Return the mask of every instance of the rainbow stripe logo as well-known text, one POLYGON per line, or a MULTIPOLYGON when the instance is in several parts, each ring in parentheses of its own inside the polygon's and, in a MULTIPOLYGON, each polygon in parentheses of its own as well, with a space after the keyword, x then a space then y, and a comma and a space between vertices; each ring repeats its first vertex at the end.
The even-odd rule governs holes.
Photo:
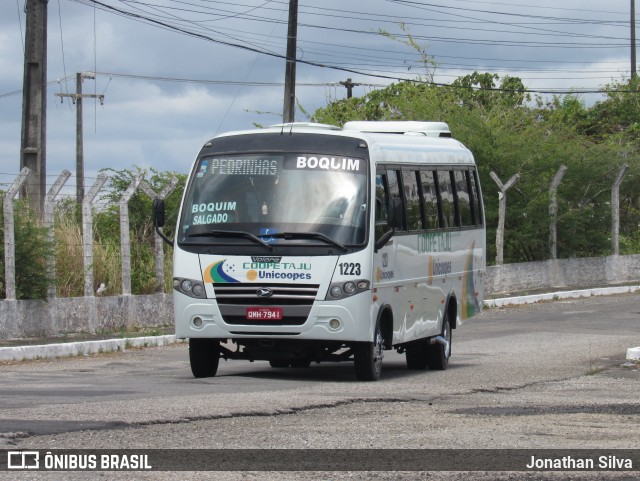
POLYGON ((216 284, 217 283, 237 283, 241 281, 232 277, 224 271, 224 265, 227 260, 222 260, 208 266, 204 269, 203 274, 204 282, 216 284))

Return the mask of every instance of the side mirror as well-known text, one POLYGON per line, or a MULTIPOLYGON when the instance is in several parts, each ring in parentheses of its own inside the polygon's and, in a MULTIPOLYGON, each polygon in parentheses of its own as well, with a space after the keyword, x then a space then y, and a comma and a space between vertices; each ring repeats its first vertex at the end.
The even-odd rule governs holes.
POLYGON ((389 242, 389 241, 395 234, 395 229, 391 228, 391 229, 387 231, 376 241, 374 246, 374 250, 376 253, 389 242))
POLYGON ((152 208, 153 221, 156 233, 158 234, 165 243, 171 247, 173 247, 173 241, 166 236, 160 229, 165 226, 165 203, 163 199, 153 199, 152 208))
POLYGON ((165 203, 163 199, 157 199, 157 198, 153 200, 152 208, 153 210, 153 217, 154 227, 160 228, 164 227, 165 223, 165 203))

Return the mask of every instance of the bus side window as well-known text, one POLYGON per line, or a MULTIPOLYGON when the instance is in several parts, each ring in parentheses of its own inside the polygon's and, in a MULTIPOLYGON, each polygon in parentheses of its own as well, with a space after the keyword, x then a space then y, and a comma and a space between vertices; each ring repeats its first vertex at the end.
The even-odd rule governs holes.
POLYGON ((436 229, 440 227, 436 187, 433 174, 433 171, 420 171, 420 180, 422 191, 423 205, 425 214, 426 226, 427 229, 436 229))
POLYGON ((476 170, 472 170, 468 172, 473 211, 474 224, 480 227, 483 223, 482 218, 482 202, 479 195, 477 172, 476 170))
POLYGON ((409 231, 413 231, 422 230, 422 212, 420 203, 420 199, 417 180, 415 171, 402 170, 402 177, 405 197, 407 225, 409 231))
POLYGON ((457 203, 461 224, 462 227, 474 225, 472 217, 471 207, 467 179, 467 171, 455 170, 454 173, 456 196, 457 203))
POLYGON ((393 209, 392 219, 395 228, 400 231, 406 231, 406 220, 405 211, 403 207, 403 198, 400 189, 399 176, 399 172, 395 170, 387 170, 387 178, 389 193, 389 209, 393 209))
POLYGON ((376 174, 376 189, 375 212, 375 220, 376 224, 386 223, 388 220, 388 205, 389 205, 387 193, 386 174, 376 174))
POLYGON ((446 170, 439 170, 437 172, 440 200, 440 204, 442 209, 443 219, 443 227, 446 228, 456 226, 454 201, 451 180, 450 171, 446 170))

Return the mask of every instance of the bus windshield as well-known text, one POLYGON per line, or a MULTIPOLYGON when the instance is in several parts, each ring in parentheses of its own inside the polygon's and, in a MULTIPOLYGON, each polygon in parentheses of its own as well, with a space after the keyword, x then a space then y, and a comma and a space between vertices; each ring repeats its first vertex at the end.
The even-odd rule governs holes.
POLYGON ((206 157, 199 159, 185 199, 180 228, 180 244, 220 244, 247 243, 250 238, 255 243, 279 244, 356 246, 364 244, 366 239, 368 185, 367 181, 368 163, 364 160, 331 155, 285 154, 255 154, 206 157))

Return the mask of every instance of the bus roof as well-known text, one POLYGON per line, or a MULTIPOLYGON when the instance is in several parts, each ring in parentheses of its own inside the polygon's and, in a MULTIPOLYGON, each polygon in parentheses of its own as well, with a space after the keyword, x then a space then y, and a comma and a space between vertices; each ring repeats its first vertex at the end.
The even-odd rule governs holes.
POLYGON ((427 162, 436 164, 474 164, 474 160, 470 151, 460 142, 452 138, 448 125, 442 122, 392 121, 357 121, 346 123, 343 128, 326 124, 300 122, 272 125, 267 128, 223 133, 215 138, 239 135, 254 135, 280 133, 286 135, 294 135, 298 133, 316 134, 357 138, 366 142, 372 159, 376 162, 395 163, 406 163, 427 162))

